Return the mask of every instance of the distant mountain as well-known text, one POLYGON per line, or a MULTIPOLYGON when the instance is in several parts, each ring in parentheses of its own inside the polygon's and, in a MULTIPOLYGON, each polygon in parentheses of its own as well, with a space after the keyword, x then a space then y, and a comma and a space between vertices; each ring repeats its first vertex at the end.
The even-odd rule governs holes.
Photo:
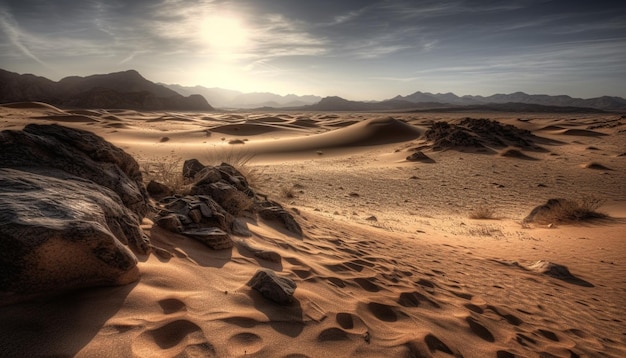
POLYGON ((101 74, 84 77, 73 76, 64 78, 57 82, 44 78, 28 74, 22 75, 0 69, 0 103, 32 101, 39 101, 63 107, 98 108, 119 108, 145 110, 182 110, 209 111, 214 109, 201 95, 191 95, 186 97, 172 90, 147 80, 134 70, 107 74, 101 74))
POLYGON ((208 88, 200 86, 189 87, 173 84, 175 85, 162 84, 164 86, 177 92, 183 95, 188 95, 193 93, 202 95, 214 106, 220 108, 239 108, 241 109, 248 108, 271 107, 276 108, 295 107, 308 105, 316 103, 320 101, 322 97, 310 95, 301 96, 290 94, 284 96, 266 92, 261 92, 245 93, 237 91, 219 88, 208 88))
POLYGON ((331 96, 324 98, 316 104, 304 106, 297 108, 302 110, 321 111, 378 111, 401 110, 434 107, 442 107, 442 104, 429 102, 419 104, 404 100, 392 99, 379 102, 372 102, 352 101, 336 96, 331 96))
POLYGON ((521 92, 517 92, 510 94, 495 94, 487 97, 466 95, 467 96, 460 97, 452 93, 440 94, 424 93, 419 91, 407 96, 397 96, 392 99, 397 100, 403 100, 416 103, 431 102, 437 102, 458 105, 499 104, 513 103, 532 104, 547 106, 570 107, 591 108, 605 110, 622 110, 626 109, 626 99, 606 96, 588 99, 574 98, 564 95, 555 96, 545 95, 531 95, 521 92))
MULTIPOLYGON (((517 112, 542 112, 565 113, 592 113, 603 112, 603 110, 589 108, 566 106, 550 106, 525 103, 498 103, 476 104, 455 104, 436 102, 420 102, 418 103, 396 98, 378 102, 370 102, 352 101, 339 97, 334 96, 324 98, 317 104, 289 109, 315 111, 387 111, 410 112, 445 112, 478 111, 517 112)), ((421 94, 412 98, 420 97, 423 101, 429 99, 433 100, 437 99, 436 95, 421 94)))

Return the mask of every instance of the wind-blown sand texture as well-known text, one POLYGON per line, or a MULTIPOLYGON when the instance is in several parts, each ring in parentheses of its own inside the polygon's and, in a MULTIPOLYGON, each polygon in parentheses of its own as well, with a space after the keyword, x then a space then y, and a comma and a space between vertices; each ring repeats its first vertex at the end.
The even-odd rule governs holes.
POLYGON ((260 357, 626 357, 626 158, 626 120, 617 114, 590 115, 474 113, 463 114, 297 113, 167 113, 102 110, 66 111, 44 104, 26 103, 0 107, 0 129, 21 129, 26 123, 54 123, 90 130, 127 151, 146 166, 195 158, 205 162, 253 155, 246 168, 254 174, 256 190, 282 202, 292 212, 304 230, 300 239, 270 222, 248 218, 251 237, 236 237, 234 249, 214 251, 197 242, 143 222, 153 244, 170 252, 172 257, 154 254, 139 257, 142 276, 139 282, 121 287, 91 289, 40 300, 4 306, 0 310, 0 351, 2 356, 231 357, 255 356, 260 357), (425 135, 435 121, 458 123, 465 117, 493 119, 531 132, 528 146, 493 146, 494 141, 485 141, 485 148, 450 147, 434 150, 425 135), (528 224, 521 221, 533 208, 551 198, 578 198, 591 195, 607 200, 601 210, 611 218, 576 224, 528 224), (292 306, 276 306, 245 285, 259 268, 269 268, 298 283, 292 306), (469 212, 480 206, 493 207, 494 217, 486 220, 469 219, 469 212), (255 257, 254 249, 268 249, 280 255, 280 263, 255 257), (418 150, 424 152, 433 162, 406 161, 406 157, 418 150), (550 263, 567 266, 569 275, 550 263))

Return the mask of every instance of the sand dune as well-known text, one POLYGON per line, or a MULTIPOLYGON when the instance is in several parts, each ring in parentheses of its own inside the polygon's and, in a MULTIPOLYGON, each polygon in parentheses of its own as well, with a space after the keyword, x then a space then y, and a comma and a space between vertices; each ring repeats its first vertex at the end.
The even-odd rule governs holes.
POLYGON ((470 114, 518 126, 557 143, 545 151, 514 147, 498 149, 499 156, 421 148, 433 160, 429 163, 406 161, 414 149, 429 143, 423 135, 434 121, 458 121, 464 114, 400 114, 256 113, 163 113, 124 111, 65 111, 41 104, 0 106, 0 129, 18 129, 30 122, 57 122, 94 131, 148 164, 185 159, 229 150, 228 141, 248 139, 240 151, 257 155, 246 165, 258 191, 282 202, 303 227, 303 238, 296 237, 274 223, 254 217, 245 219, 251 237, 236 236, 234 249, 214 251, 192 239, 165 231, 146 219, 143 228, 161 252, 139 257, 140 281, 127 286, 84 290, 51 298, 5 306, 0 311, 0 351, 7 356, 76 356, 329 357, 568 357, 626 357, 626 250, 622 237, 626 224, 626 161, 615 153, 624 153, 624 126, 587 128, 615 120, 614 114, 590 115, 575 119, 543 114, 526 114, 527 121, 518 121, 519 114, 470 114), (574 225, 522 223, 529 210, 551 198, 576 198, 590 194, 607 201, 601 208, 611 219, 574 225), (296 282, 295 300, 290 306, 278 306, 245 285, 258 268, 269 268, 296 282), (468 213, 481 205, 494 209, 492 218, 470 219, 468 213), (271 261, 254 255, 257 250, 273 251, 281 259, 271 261), (566 266, 570 276, 563 276, 546 262, 566 266), (602 170, 584 170, 579 163, 602 165, 602 170), (564 135, 575 136, 579 143, 562 142, 564 135), (602 150, 584 150, 591 145, 602 150))

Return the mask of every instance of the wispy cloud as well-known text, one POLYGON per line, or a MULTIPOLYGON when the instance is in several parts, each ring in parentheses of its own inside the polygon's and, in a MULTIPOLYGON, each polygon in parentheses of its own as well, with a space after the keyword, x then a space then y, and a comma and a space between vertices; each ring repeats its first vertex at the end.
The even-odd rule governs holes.
POLYGON ((30 36, 22 31, 21 30, 13 17, 6 9, 0 7, 0 28, 4 32, 11 43, 21 52, 27 57, 35 61, 45 67, 50 67, 31 51, 25 43, 30 36))

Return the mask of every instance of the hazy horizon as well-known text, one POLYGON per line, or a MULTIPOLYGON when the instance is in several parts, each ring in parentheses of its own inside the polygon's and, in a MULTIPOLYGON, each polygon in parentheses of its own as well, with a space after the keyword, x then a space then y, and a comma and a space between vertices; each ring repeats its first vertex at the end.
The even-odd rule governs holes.
POLYGON ((460 96, 518 92, 590 98, 604 95, 626 97, 626 5, 607 2, 521 0, 510 2, 456 0, 440 1, 342 1, 292 2, 279 0, 205 1, 200 0, 126 1, 9 1, 0 2, 0 68, 19 73, 30 73, 56 80, 72 75, 82 76, 135 69, 150 81, 187 86, 216 87, 246 92, 327 96, 335 95, 354 100, 381 100, 417 92, 443 93, 452 92, 460 96))

